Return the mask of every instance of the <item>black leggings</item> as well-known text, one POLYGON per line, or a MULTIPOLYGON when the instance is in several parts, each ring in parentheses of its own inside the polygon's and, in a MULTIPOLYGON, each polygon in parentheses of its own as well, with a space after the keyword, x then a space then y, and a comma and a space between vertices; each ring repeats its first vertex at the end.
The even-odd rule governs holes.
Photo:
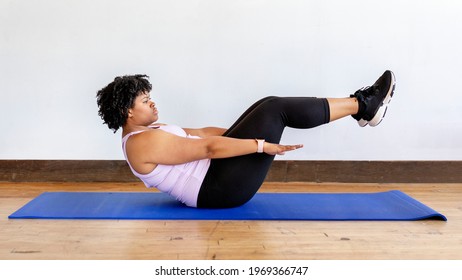
MULTIPOLYGON (((268 142, 279 143, 285 127, 300 128, 312 128, 329 122, 330 117, 329 104, 325 98, 303 97, 266 97, 253 104, 222 136, 245 139, 264 139, 268 142)), ((262 184, 275 157, 264 153, 255 153, 246 155, 221 159, 212 159, 210 167, 201 186, 197 204, 197 208, 227 208, 239 206, 249 201, 255 194, 262 184)))

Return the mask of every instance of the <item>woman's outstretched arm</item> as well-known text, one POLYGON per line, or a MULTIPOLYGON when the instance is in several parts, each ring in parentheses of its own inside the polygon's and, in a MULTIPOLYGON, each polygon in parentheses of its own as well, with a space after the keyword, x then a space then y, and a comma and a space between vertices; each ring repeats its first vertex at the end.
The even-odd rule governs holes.
MULTIPOLYGON (((179 136, 160 130, 152 130, 132 136, 127 142, 126 148, 128 159, 134 168, 140 173, 146 170, 150 170, 158 164, 171 165, 180 164, 202 159, 211 158, 224 158, 256 153, 258 145, 256 139, 241 139, 219 136, 214 136, 198 139, 193 139, 179 136)), ((283 145, 265 142, 263 146, 263 152, 272 155, 281 155, 288 151, 291 151, 302 147, 302 145, 283 145)))

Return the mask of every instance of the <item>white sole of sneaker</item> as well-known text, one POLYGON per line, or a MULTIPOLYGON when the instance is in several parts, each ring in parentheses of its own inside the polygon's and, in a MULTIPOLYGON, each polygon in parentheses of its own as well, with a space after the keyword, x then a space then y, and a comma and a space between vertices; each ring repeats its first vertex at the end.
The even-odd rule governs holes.
POLYGON ((388 105, 390 103, 394 93, 396 82, 395 76, 394 76, 393 72, 391 72, 392 78, 391 85, 383 102, 381 106, 378 110, 374 117, 369 121, 367 122, 370 126, 374 127, 380 124, 380 123, 383 119, 385 117, 388 105))
POLYGON ((368 121, 364 120, 365 119, 361 119, 358 121, 358 125, 361 127, 364 127, 368 125, 368 121))

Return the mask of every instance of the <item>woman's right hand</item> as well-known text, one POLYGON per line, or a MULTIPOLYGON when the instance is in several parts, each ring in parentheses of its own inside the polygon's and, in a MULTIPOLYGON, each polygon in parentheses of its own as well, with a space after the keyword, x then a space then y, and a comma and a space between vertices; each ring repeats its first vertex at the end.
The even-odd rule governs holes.
POLYGON ((263 152, 270 155, 283 155, 288 151, 292 151, 303 147, 303 145, 302 144, 292 145, 284 145, 265 142, 263 148, 263 152))

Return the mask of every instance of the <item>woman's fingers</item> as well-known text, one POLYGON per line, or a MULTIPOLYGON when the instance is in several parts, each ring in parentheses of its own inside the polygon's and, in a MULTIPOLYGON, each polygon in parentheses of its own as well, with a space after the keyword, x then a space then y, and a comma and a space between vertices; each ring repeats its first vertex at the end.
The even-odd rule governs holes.
POLYGON ((295 145, 279 145, 279 149, 277 154, 280 155, 284 155, 286 151, 290 151, 298 149, 303 147, 303 145, 302 144, 299 144, 295 145))
POLYGON ((284 152, 295 150, 303 147, 303 144, 289 145, 274 144, 266 142, 265 141, 264 152, 271 155, 283 155, 286 153, 284 152))

